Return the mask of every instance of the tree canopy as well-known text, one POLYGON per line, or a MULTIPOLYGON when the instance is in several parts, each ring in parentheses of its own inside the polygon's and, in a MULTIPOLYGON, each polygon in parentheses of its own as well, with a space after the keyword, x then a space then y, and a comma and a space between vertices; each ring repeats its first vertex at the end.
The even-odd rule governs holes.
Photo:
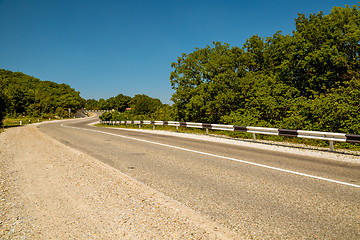
POLYGON ((11 116, 17 116, 22 115, 40 117, 45 117, 54 116, 63 117, 68 115, 68 109, 74 112, 84 106, 85 100, 80 97, 79 93, 66 84, 60 84, 49 81, 43 81, 20 72, 12 72, 4 69, 0 69, 0 87, 1 91, 0 96, 0 111, 2 116, 8 115, 11 116))
POLYGON ((106 99, 100 98, 99 100, 91 99, 86 100, 85 107, 90 110, 113 110, 113 109, 118 111, 121 112, 125 111, 126 109, 130 107, 130 102, 132 98, 128 96, 122 94, 118 94, 118 95, 114 97, 109 97, 111 98, 104 100, 106 99))
POLYGON ((122 94, 120 94, 115 97, 112 97, 108 99, 100 99, 98 100, 90 99, 86 101, 86 108, 90 110, 111 110, 111 112, 107 112, 99 117, 103 120, 142 120, 146 119, 159 120, 171 120, 173 117, 172 111, 172 107, 166 104, 162 104, 162 103, 159 99, 150 97, 144 94, 137 94, 133 97, 126 96, 122 94))
POLYGON ((6 114, 7 106, 8 105, 6 96, 3 93, 2 89, 0 89, 1 90, 0 93, 0 127, 2 127, 2 122, 6 114))
POLYGON ((295 21, 296 28, 291 35, 284 35, 280 32, 275 33, 272 37, 262 38, 256 35, 249 38, 242 47, 230 47, 228 43, 215 42, 211 45, 201 49, 197 48, 192 53, 184 54, 171 64, 173 69, 170 75, 170 82, 175 92, 172 96, 177 120, 244 125, 262 126, 329 131, 338 131, 352 133, 360 133, 359 103, 360 95, 360 15, 359 6, 333 7, 331 14, 325 15, 321 12, 307 16, 300 13, 295 21))

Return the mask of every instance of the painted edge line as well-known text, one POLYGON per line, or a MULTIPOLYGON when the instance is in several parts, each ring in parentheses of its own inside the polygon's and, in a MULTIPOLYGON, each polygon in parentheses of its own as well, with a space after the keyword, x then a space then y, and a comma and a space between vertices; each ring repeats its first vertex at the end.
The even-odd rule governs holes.
POLYGON ((219 155, 203 152, 175 146, 170 145, 151 141, 147 140, 140 139, 132 137, 125 136, 117 134, 105 132, 97 130, 74 127, 68 126, 61 124, 62 127, 64 127, 82 130, 95 132, 123 138, 138 141, 144 142, 176 149, 185 151, 204 155, 233 161, 241 163, 260 167, 278 171, 292 174, 310 178, 321 180, 329 182, 335 183, 352 187, 360 188, 360 185, 353 184, 336 180, 331 179, 317 176, 298 172, 270 166, 262 164, 255 163, 243 160, 230 157, 227 157, 219 155))

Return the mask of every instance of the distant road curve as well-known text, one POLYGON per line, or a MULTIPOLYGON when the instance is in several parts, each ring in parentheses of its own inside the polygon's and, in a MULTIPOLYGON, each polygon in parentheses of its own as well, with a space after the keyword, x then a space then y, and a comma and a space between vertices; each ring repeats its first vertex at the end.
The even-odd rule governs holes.
POLYGON ((140 131, 129 131, 125 129, 96 128, 86 125, 95 119, 87 119, 70 122, 43 124, 39 126, 40 130, 69 146, 84 152, 96 158, 193 209, 203 215, 234 231, 240 236, 247 238, 295 238, 358 239, 360 234, 360 165, 356 164, 279 152, 193 139, 145 133, 140 131))

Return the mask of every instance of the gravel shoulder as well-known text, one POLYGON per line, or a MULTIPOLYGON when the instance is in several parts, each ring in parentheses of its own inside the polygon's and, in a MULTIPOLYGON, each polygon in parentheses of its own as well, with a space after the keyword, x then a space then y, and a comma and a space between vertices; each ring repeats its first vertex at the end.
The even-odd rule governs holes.
POLYGON ((68 147, 39 131, 35 124, 26 126, 7 129, 0 135, 0 239, 230 239, 239 238, 230 231, 203 217, 196 212, 173 200, 109 166, 83 153, 68 147))

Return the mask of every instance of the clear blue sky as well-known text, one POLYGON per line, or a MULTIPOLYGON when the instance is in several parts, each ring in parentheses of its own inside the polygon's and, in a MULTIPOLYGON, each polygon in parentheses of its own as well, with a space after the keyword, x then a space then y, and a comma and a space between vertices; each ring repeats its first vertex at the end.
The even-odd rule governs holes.
POLYGON ((42 79, 67 84, 79 91, 84 98, 108 98, 121 93, 126 95, 145 94, 159 99, 164 103, 171 103, 170 98, 173 92, 169 79, 171 64, 183 53, 191 53, 195 47, 203 48, 215 41, 227 42, 232 46, 242 46, 249 37, 256 34, 262 37, 272 36, 276 31, 281 31, 285 34, 290 34, 294 30, 297 13, 303 13, 307 15, 321 11, 328 14, 333 7, 358 4, 360 0, 253 0, 198 0, 56 0, 0 0, 0 68, 21 72, 42 79))

